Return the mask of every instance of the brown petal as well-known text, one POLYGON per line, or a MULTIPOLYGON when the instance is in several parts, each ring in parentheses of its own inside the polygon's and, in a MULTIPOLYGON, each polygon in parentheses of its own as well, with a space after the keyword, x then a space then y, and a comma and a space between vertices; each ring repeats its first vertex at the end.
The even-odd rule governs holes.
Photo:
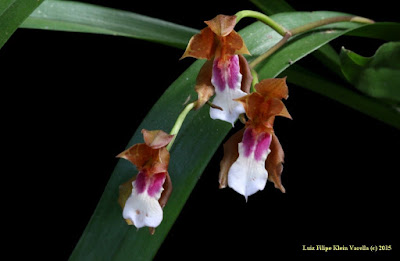
POLYGON ((160 149, 153 149, 146 144, 142 143, 140 144, 136 144, 124 151, 120 153, 117 157, 126 159, 136 166, 139 171, 145 169, 146 169, 149 175, 153 174, 167 171, 170 157, 168 150, 164 146, 160 149))
POLYGON ((227 35, 221 44, 221 56, 228 56, 238 54, 250 54, 242 38, 237 32, 233 30, 229 35, 227 35))
POLYGON ((148 161, 152 158, 156 151, 151 148, 145 144, 143 143, 139 143, 141 144, 136 144, 134 145, 117 155, 118 158, 123 158, 129 161, 133 164, 140 170, 145 166, 148 161))
POLYGON ((265 97, 275 98, 282 99, 282 98, 287 99, 288 97, 288 88, 286 82, 286 77, 282 78, 279 78, 265 79, 259 82, 255 87, 256 91, 265 97))
POLYGON ((159 200, 159 203, 162 208, 165 206, 172 192, 172 184, 171 179, 168 172, 166 174, 166 178, 164 183, 163 186, 164 189, 159 200))
POLYGON ((199 34, 194 35, 190 40, 186 49, 184 53, 180 59, 182 59, 186 57, 193 57, 199 59, 210 59, 214 56, 216 48, 215 37, 215 35, 213 31, 208 27, 207 27, 202 30, 201 30, 199 34))
POLYGON ((262 109, 261 105, 264 103, 265 99, 259 93, 255 92, 252 93, 235 100, 243 104, 247 117, 252 120, 256 118, 261 111, 262 113, 262 109))
POLYGON ((119 186, 119 193, 118 202, 122 209, 123 209, 128 198, 131 195, 133 186, 132 187, 132 183, 136 178, 136 176, 134 176, 134 177, 119 186))
POLYGON ((142 129, 142 133, 146 144, 153 149, 158 149, 166 146, 170 143, 174 136, 175 135, 170 135, 161 130, 157 130, 149 131, 145 129, 142 129))
MULTIPOLYGON (((260 131, 272 133, 273 131, 273 127, 275 116, 281 116, 286 117, 292 119, 286 108, 284 104, 280 99, 276 98, 270 98, 263 101, 263 102, 257 105, 257 103, 249 103, 251 108, 257 106, 255 111, 251 111, 253 119, 257 119, 258 122, 262 122, 266 129, 260 131)), ((259 124, 258 127, 262 127, 259 124)))
POLYGON ((279 99, 275 98, 270 98, 272 99, 267 99, 265 103, 269 104, 269 111, 267 115, 269 115, 266 117, 269 117, 273 115, 276 116, 286 117, 287 118, 292 119, 292 118, 287 109, 284 103, 279 99))
POLYGON ((197 101, 195 109, 199 109, 200 108, 214 95, 215 91, 214 87, 211 82, 212 73, 213 61, 214 60, 209 60, 205 62, 205 63, 202 67, 197 77, 196 82, 195 90, 198 94, 198 101, 197 101))
POLYGON ((250 93, 250 90, 253 78, 249 65, 246 59, 243 55, 239 55, 239 60, 240 72, 242 75, 241 90, 247 93, 250 93))
POLYGON ((226 36, 231 33, 236 24, 236 16, 229 16, 220 14, 211 20, 205 22, 212 31, 217 35, 222 36, 226 36))
POLYGON ((268 172, 268 180, 269 180, 274 183, 275 187, 276 188, 280 189, 282 193, 285 193, 285 189, 282 184, 281 181, 281 176, 283 169, 284 156, 284 152, 280 143, 276 135, 274 134, 273 133, 272 140, 270 146, 271 151, 266 160, 266 161, 265 165, 268 172))
POLYGON ((284 105, 281 112, 278 114, 276 115, 278 116, 287 117, 285 118, 293 119, 289 112, 288 111, 285 105, 284 105))
POLYGON ((157 150, 157 154, 152 158, 149 161, 147 165, 149 174, 150 175, 163 172, 167 172, 169 163, 170 157, 169 151, 164 147, 162 148, 157 150))
POLYGON ((226 187, 227 186, 228 178, 228 173, 230 168, 235 161, 236 161, 239 156, 238 147, 238 143, 242 141, 244 131, 244 127, 243 129, 239 131, 230 137, 227 142, 223 145, 224 149, 224 154, 223 158, 220 163, 220 167, 219 180, 220 185, 219 188, 221 189, 226 187))

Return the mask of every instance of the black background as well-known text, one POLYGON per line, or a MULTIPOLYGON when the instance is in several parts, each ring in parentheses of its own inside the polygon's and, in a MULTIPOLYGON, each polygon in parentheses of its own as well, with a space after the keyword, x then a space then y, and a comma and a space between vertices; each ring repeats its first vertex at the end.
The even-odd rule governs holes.
MULTIPOLYGON (((15 160, 4 163, 12 168, 10 187, 14 189, 8 202, 13 208, 11 217, 20 220, 17 226, 27 231, 16 236, 18 244, 28 246, 38 242, 28 251, 31 256, 50 257, 54 260, 67 260, 95 208, 117 160, 114 156, 123 150, 142 119, 164 90, 192 63, 193 59, 179 60, 183 50, 128 38, 98 35, 19 29, 0 51, 1 79, 10 83, 3 86, 3 103, 4 141, 12 145, 8 154, 15 160)), ((248 260, 258 258, 267 259, 274 255, 289 256, 365 255, 382 257, 393 255, 398 246, 394 242, 398 219, 397 208, 397 181, 400 140, 398 130, 338 103, 289 83, 290 98, 285 102, 294 120, 276 119, 275 128, 286 154, 283 182, 288 193, 283 194, 268 183, 265 190, 250 197, 247 204, 243 197, 229 189, 219 190, 217 179, 222 152, 220 148, 206 169, 159 251, 155 259, 231 258, 244 257, 248 260), (389 252, 335 252, 327 253, 302 251, 302 245, 368 245, 390 244, 395 249, 389 252)), ((242 9, 257 9, 254 5, 246 1, 198 1, 191 3, 164 1, 156 5, 149 1, 93 1, 88 2, 135 12, 200 29, 204 27, 203 20, 209 20, 219 13, 233 14, 242 9)), ((352 13, 380 21, 399 21, 390 1, 368 2, 336 1, 289 1, 298 11, 328 10, 352 13)), ((371 56, 382 42, 351 37, 342 37, 332 43, 337 52, 342 45, 363 55, 371 56)), ((319 73, 329 75, 326 69, 310 56, 299 62, 319 73)))

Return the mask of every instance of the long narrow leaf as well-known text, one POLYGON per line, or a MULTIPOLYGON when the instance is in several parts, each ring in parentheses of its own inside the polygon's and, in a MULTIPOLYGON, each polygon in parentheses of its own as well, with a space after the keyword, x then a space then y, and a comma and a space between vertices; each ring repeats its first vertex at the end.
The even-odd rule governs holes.
MULTIPOLYGON (((325 45, 316 50, 313 54, 318 60, 337 75, 340 77, 343 77, 340 68, 339 54, 328 44, 325 45)), ((295 11, 295 9, 291 6, 284 0, 251 0, 251 2, 255 4, 261 10, 268 15, 276 14, 278 13, 295 11)))
POLYGON ((400 113, 392 107, 377 99, 374 99, 355 92, 346 87, 331 81, 325 79, 317 75, 298 66, 295 65, 285 70, 284 75, 288 77, 288 81, 312 91, 331 98, 358 111, 362 112, 376 119, 400 129, 400 113))
POLYGON ((294 11, 296 10, 285 1, 283 0, 249 0, 254 4, 264 13, 268 15, 270 15, 283 12, 289 12, 294 11))
MULTIPOLYGON (((283 50, 274 54, 272 57, 270 57, 264 62, 269 64, 268 68, 261 66, 258 67, 261 78, 273 77, 288 67, 293 63, 302 58, 306 55, 318 49, 326 44, 330 41, 357 28, 365 26, 364 24, 352 23, 347 22, 345 23, 337 23, 321 27, 320 27, 312 32, 300 35, 289 41, 283 50), (301 53, 305 55, 296 56, 298 53, 301 53), (275 71, 277 67, 281 71, 275 71)), ((281 38, 280 35, 273 31, 268 27, 258 22, 251 25, 242 32, 244 38, 254 30, 258 31, 258 35, 266 35, 266 37, 250 40, 246 42, 249 48, 255 48, 255 52, 252 52, 253 56, 257 56, 269 48, 281 38)), ((329 12, 315 12, 311 13, 305 12, 296 12, 294 13, 282 13, 274 15, 274 20, 290 29, 296 27, 299 20, 303 24, 330 17, 344 15, 343 13, 329 12)), ((248 59, 251 61, 252 57, 248 59)))
POLYGON ((44 1, 42 0, 1 0, 0 3, 0 49, 4 45, 9 38, 23 21, 44 1))
MULTIPOLYGON (((121 215, 121 210, 117 204, 118 186, 130 178, 137 171, 131 164, 123 160, 119 161, 92 217, 70 259, 71 260, 150 260, 155 254, 178 215, 197 181, 211 157, 231 128, 230 124, 218 121, 214 121, 209 118, 207 106, 200 110, 190 113, 182 128, 171 152, 171 160, 169 170, 174 186, 174 191, 164 211, 164 219, 162 223, 157 229, 154 236, 150 236, 146 228, 138 230, 126 225, 121 215)), ((199 61, 190 66, 168 89, 158 101, 143 121, 127 146, 143 141, 140 132, 140 128, 159 129, 169 131, 176 117, 183 108, 183 104, 188 96, 196 97, 193 88, 195 79, 203 62, 199 61)), ((280 50, 267 62, 260 66, 262 76, 274 77, 289 66, 289 58, 295 61, 307 55, 324 44, 349 31, 364 26, 359 24, 343 23, 332 27, 336 32, 327 34, 325 30, 316 30, 312 33, 296 38, 292 42, 303 46, 296 48, 290 44, 280 50)), ((265 51, 278 41, 281 37, 264 24, 257 23, 243 30, 241 33, 251 53, 257 55, 265 51)), ((312 13, 294 13, 277 15, 273 17, 289 29, 310 21, 340 14, 331 12, 314 12, 312 13)))
POLYGON ((197 30, 158 19, 125 11, 77 2, 63 1, 44 1, 42 5, 29 16, 21 26, 23 28, 28 28, 92 33, 113 35, 130 37, 152 41, 180 48, 184 48, 191 36, 197 32, 197 30))

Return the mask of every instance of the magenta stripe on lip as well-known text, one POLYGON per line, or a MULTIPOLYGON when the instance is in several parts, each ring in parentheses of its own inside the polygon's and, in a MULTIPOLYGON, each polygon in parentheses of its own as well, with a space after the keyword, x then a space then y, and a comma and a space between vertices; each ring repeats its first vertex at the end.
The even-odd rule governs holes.
POLYGON ((163 185, 165 180, 166 174, 166 172, 162 172, 160 173, 154 174, 151 178, 151 180, 147 191, 150 196, 154 197, 156 193, 158 193, 163 185))
POLYGON ((139 193, 139 194, 144 192, 146 185, 146 173, 144 171, 140 171, 136 177, 135 184, 136 190, 137 188, 137 193, 139 193))
POLYGON ((146 190, 146 186, 148 185, 147 189, 147 193, 151 196, 153 196, 160 191, 160 190, 164 183, 166 175, 166 172, 163 172, 155 174, 150 177, 147 176, 145 171, 140 171, 137 176, 135 182, 135 186, 138 194, 142 193, 146 190))
POLYGON ((268 133, 261 133, 257 135, 252 128, 247 128, 244 133, 242 141, 244 148, 245 157, 249 157, 254 150, 254 157, 257 161, 262 159, 262 155, 268 150, 271 142, 271 135, 268 133))
POLYGON ((245 157, 249 157, 254 150, 255 142, 255 136, 252 128, 247 128, 244 133, 242 141, 244 147, 245 157))
POLYGON ((238 55, 235 55, 224 61, 219 58, 216 58, 213 63, 212 80, 213 84, 221 91, 224 91, 227 85, 231 89, 235 89, 239 80, 240 68, 238 55))
POLYGON ((257 139, 257 143, 255 151, 255 158, 257 161, 262 159, 262 155, 268 150, 271 142, 271 135, 268 133, 262 133, 258 135, 257 139))

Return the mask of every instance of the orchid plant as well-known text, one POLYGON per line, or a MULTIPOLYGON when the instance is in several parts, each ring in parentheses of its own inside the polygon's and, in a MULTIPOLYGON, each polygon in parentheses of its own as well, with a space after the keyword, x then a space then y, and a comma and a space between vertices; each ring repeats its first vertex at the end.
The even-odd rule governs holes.
MULTIPOLYGON (((292 36, 326 24, 347 21, 363 23, 375 23, 371 20, 355 16, 346 16, 327 18, 289 31, 264 14, 254 11, 244 10, 232 16, 219 14, 214 18, 205 22, 208 26, 191 38, 182 58, 191 57, 207 60, 200 70, 196 80, 195 89, 198 95, 198 99, 188 105, 174 127, 169 136, 161 130, 152 131, 158 134, 149 141, 147 131, 143 130, 146 148, 151 148, 153 152, 139 151, 136 147, 142 144, 135 145, 119 155, 137 166, 139 174, 120 187, 120 203, 123 208, 123 215, 127 223, 138 227, 149 226, 151 234, 155 232, 155 227, 161 223, 163 216, 161 209, 166 203, 165 197, 161 196, 162 188, 167 172, 169 157, 151 156, 154 152, 158 155, 159 146, 151 146, 153 139, 170 149, 172 145, 171 141, 178 132, 188 112, 193 109, 199 109, 206 103, 210 103, 210 110, 209 114, 211 119, 225 121, 233 126, 240 116, 245 125, 245 130, 240 132, 227 141, 224 158, 221 162, 221 168, 219 180, 221 189, 228 186, 245 197, 246 201, 250 195, 264 189, 268 178, 284 193, 285 189, 281 183, 281 176, 283 169, 284 153, 277 137, 273 130, 275 116, 281 116, 292 119, 281 99, 288 99, 288 89, 285 78, 277 79, 265 79, 259 82, 259 78, 253 68, 259 63, 277 50, 292 36), (241 36, 234 29, 236 23, 244 17, 251 17, 256 18, 270 26, 283 36, 282 40, 262 55, 249 66, 244 55, 251 55, 241 36), (162 163, 163 169, 155 171, 144 171, 142 165, 144 164, 152 166, 158 163, 162 163), (215 94, 212 103, 208 100, 215 94), (132 193, 128 198, 127 191, 132 193), (272 174, 269 178, 268 169, 272 174), (141 163, 136 163, 139 157, 141 163), (238 138, 243 141, 237 143, 238 138)), ((166 194, 171 194, 170 189, 166 194)))
POLYGON ((391 41, 381 46, 373 57, 367 58, 345 49, 330 60, 340 60, 341 64, 337 65, 355 89, 342 96, 333 95, 328 91, 323 94, 390 125, 400 129, 399 106, 400 102, 398 65, 387 57, 399 57, 399 34, 385 33, 400 30, 400 24, 394 23, 389 24, 381 23, 363 17, 332 12, 299 13, 295 12, 276 16, 253 10, 242 10, 233 15, 217 14, 205 22, 206 26, 200 31, 131 13, 71 1, 31 1, 26 5, 11 5, 24 0, 16 0, 0 7, 0 24, 10 16, 10 12, 19 14, 1 29, 0 48, 4 45, 11 33, 18 27, 120 35, 154 41, 181 48, 183 53, 181 59, 198 59, 163 95, 143 122, 125 150, 117 155, 120 160, 92 219, 72 255, 70 260, 95 260, 97 256, 103 256, 105 260, 127 260, 138 255, 141 247, 141 258, 148 259, 152 258, 177 217, 192 189, 211 157, 233 127, 240 127, 239 131, 227 138, 223 146, 224 154, 221 161, 218 182, 221 189, 228 187, 249 201, 249 197, 264 190, 268 180, 282 193, 286 193, 282 178, 285 152, 274 129, 276 116, 293 119, 282 100, 288 99, 291 82, 310 89, 319 88, 313 81, 301 81, 289 67, 296 61, 318 49, 326 54, 331 52, 328 42, 347 33, 391 41), (255 23, 240 31, 235 29, 243 18, 254 18, 255 23), (187 154, 194 153, 178 167, 175 163, 179 154, 183 159, 187 154), (195 141, 196 132, 200 132, 202 145, 195 141), (395 80, 380 84, 383 76, 395 80), (114 21, 115 14, 119 14, 122 20, 114 21), (375 68, 390 68, 383 73, 375 68), (162 113, 168 113, 168 119, 164 121, 162 113), (106 244, 113 250, 102 250, 106 244), (148 227, 149 232, 144 233, 142 227, 148 227), (114 205, 117 201, 120 206, 117 210, 114 205), (182 175, 182 168, 188 172, 182 175), (287 22, 294 17, 294 22, 287 22), (348 102, 353 99, 359 102, 348 102))

